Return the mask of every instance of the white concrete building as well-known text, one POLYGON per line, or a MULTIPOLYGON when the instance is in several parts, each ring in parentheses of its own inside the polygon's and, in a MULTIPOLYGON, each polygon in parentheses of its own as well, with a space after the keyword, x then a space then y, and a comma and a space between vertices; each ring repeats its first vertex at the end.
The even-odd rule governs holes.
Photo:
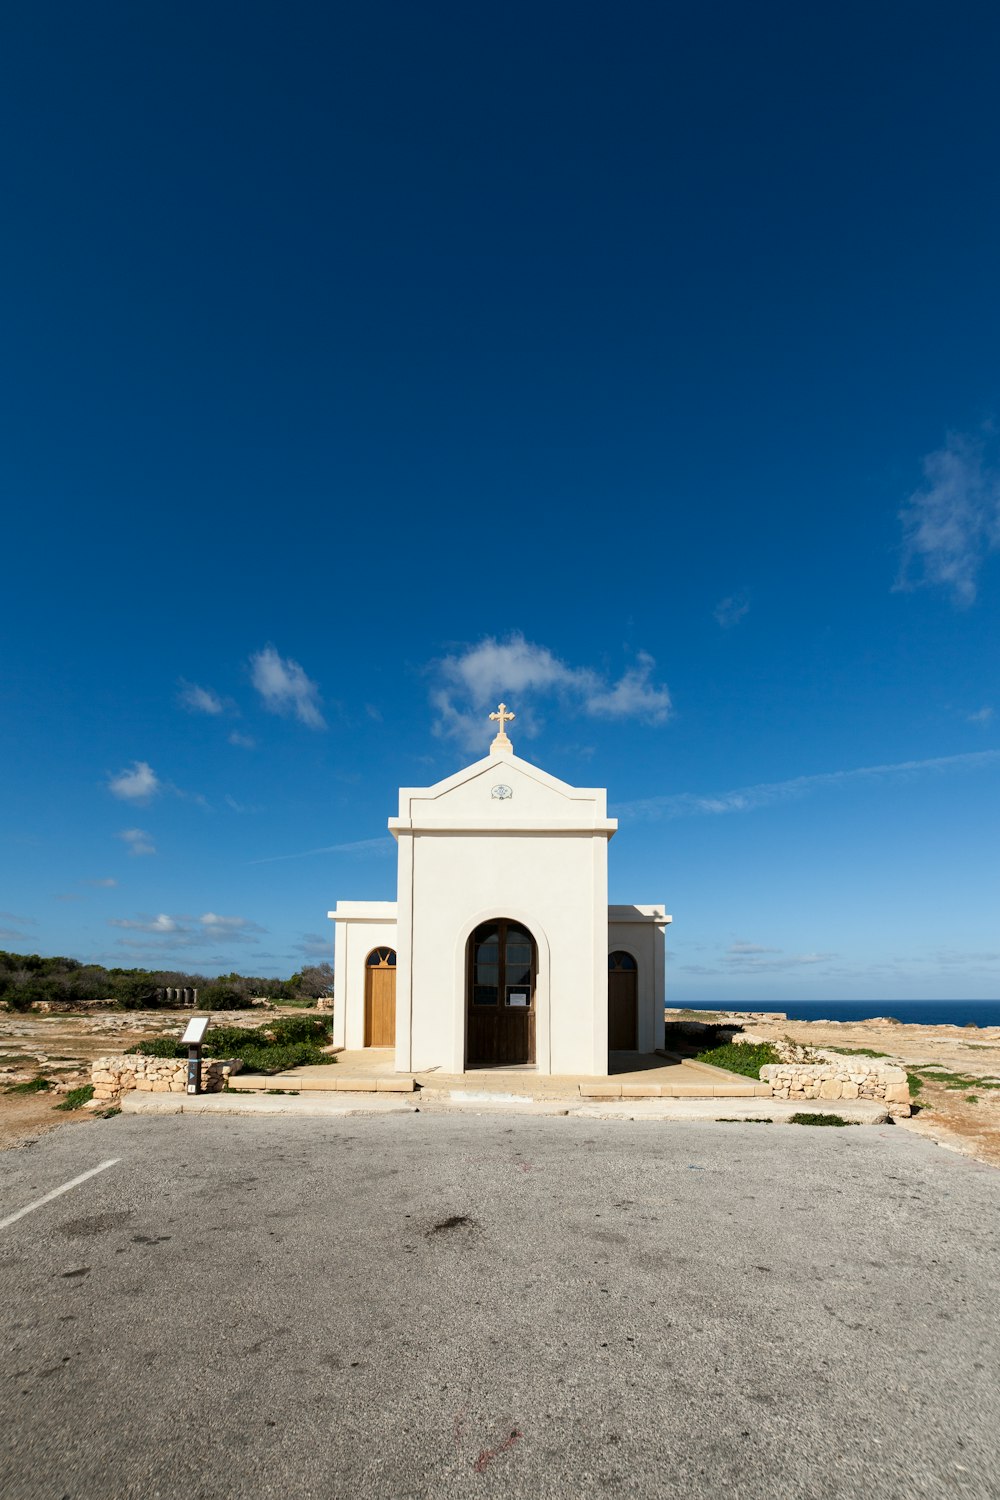
POLYGON ((605 789, 573 787, 515 755, 504 724, 514 717, 503 704, 492 717, 501 725, 487 756, 432 786, 400 789, 398 815, 387 824, 399 847, 396 902, 340 902, 329 915, 335 924, 334 1041, 347 1048, 395 1047, 395 1070, 458 1073, 480 1066, 528 1066, 547 1074, 607 1075, 610 1050, 652 1052, 663 1040, 665 929, 671 919, 660 905, 608 906, 608 843, 618 824, 607 817, 605 789))

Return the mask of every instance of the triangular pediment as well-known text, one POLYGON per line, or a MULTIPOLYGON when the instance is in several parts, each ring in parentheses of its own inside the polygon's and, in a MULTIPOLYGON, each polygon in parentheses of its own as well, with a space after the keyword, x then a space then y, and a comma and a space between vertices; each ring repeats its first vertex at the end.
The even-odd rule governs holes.
POLYGON ((401 788, 398 819, 390 819, 389 828, 395 833, 407 829, 489 832, 515 831, 519 829, 562 831, 590 829, 613 833, 616 824, 606 817, 606 789, 574 787, 511 752, 496 751, 430 786, 401 788))

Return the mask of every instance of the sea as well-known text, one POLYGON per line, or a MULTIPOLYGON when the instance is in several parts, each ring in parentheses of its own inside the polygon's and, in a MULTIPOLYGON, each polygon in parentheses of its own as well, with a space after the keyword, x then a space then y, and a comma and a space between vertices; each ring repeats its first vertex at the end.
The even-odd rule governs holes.
POLYGON ((744 1007, 756 1011, 774 1010, 785 1013, 789 1019, 802 1020, 861 1021, 876 1017, 891 1017, 904 1024, 1000 1026, 1000 1000, 896 1000, 870 1001, 856 1000, 832 1001, 828 1000, 795 1002, 777 1001, 772 1005, 761 1001, 744 1007))

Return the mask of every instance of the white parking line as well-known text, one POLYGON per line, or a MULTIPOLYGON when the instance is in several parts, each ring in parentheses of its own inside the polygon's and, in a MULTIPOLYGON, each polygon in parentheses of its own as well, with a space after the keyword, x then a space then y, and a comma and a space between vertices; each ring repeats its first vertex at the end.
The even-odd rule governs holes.
POLYGON ((101 1172, 118 1163, 120 1159, 116 1158, 107 1160, 48 1193, 35 1202, 0 1220, 0 1229, 4 1229, 29 1213, 41 1207, 101 1172))

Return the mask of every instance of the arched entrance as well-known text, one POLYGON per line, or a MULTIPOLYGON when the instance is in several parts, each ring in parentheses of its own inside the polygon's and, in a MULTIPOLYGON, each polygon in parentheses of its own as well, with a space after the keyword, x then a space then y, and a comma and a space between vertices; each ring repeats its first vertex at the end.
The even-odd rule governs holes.
POLYGON ((366 960, 364 1046, 369 1047, 389 1047, 395 1045, 396 981, 396 952, 389 947, 381 947, 371 951, 366 960))
POLYGON ((517 922, 503 918, 481 924, 470 936, 467 951, 466 1012, 466 1067, 527 1064, 535 1063, 535 986, 537 970, 537 948, 531 933, 517 922))
POLYGON ((610 1050, 637 1050, 637 963, 632 955, 623 951, 616 951, 609 954, 608 997, 609 1011, 608 1044, 610 1050))

